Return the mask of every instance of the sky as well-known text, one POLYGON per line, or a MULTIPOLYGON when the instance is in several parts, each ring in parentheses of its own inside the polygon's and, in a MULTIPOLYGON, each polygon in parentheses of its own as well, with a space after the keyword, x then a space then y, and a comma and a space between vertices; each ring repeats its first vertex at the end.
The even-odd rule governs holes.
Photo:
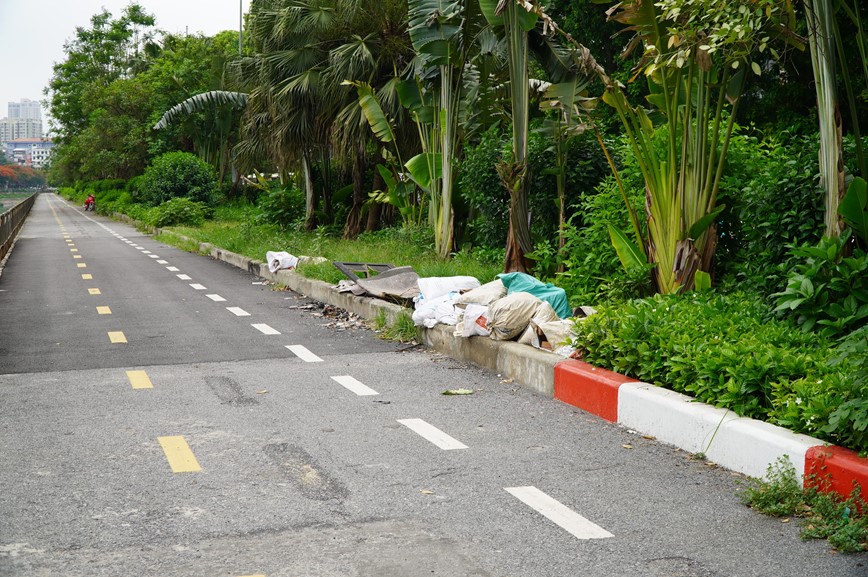
MULTIPOLYGON (((7 117, 7 102, 17 102, 23 99, 44 100, 43 90, 52 76, 54 63, 64 61, 63 44, 74 36, 76 27, 90 28, 90 18, 105 8, 116 18, 132 0, 0 0, 0 118, 7 117)), ((156 27, 171 33, 201 33, 211 36, 222 30, 238 30, 240 5, 246 13, 249 7, 249 0, 138 0, 138 4, 156 18, 156 27)), ((47 129, 46 117, 47 111, 43 106, 43 127, 47 129)))

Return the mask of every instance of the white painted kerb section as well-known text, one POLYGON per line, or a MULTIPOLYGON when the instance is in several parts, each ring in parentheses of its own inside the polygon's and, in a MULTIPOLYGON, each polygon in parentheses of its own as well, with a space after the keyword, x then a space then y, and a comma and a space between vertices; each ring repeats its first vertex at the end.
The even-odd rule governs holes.
POLYGON ((620 386, 618 396, 618 423, 694 453, 704 453, 709 460, 731 470, 758 478, 765 477, 768 466, 783 456, 787 456, 795 468, 798 478, 802 480, 807 449, 818 444, 817 440, 762 421, 740 417, 733 412, 698 402, 690 397, 645 383, 631 383, 620 386))

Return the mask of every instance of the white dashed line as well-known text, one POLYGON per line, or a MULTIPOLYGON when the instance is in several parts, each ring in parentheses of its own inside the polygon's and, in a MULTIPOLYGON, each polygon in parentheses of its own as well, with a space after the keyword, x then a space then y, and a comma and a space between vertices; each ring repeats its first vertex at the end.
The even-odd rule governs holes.
POLYGON ((314 354, 302 345, 286 345, 286 348, 292 352, 301 359, 306 362, 322 362, 321 358, 314 354))
POLYGON ((506 491, 550 520, 577 538, 581 540, 610 538, 614 535, 590 521, 533 486, 519 487, 505 488, 506 491))
POLYGON ((137 250, 141 251, 145 251, 146 250, 145 248, 140 246, 136 246, 137 250))
POLYGON ((159 264, 164 265, 168 264, 168 261, 162 260, 157 260, 159 261, 155 261, 159 264))
POLYGON ((225 309, 239 317, 244 316, 250 316, 250 314, 239 307, 226 307, 227 308, 225 309))
POLYGON ((178 278, 182 280, 191 280, 193 279, 189 276, 185 274, 178 274, 177 277, 178 278))
POLYGON ((280 335, 281 333, 275 329, 266 324, 262 323, 254 324, 251 325, 262 333, 266 335, 280 335))
POLYGON ((206 290, 208 289, 204 286, 200 284, 196 283, 193 283, 189 286, 196 290, 206 290))
POLYGON ((365 396, 378 395, 378 392, 366 386, 351 376, 332 376, 331 379, 335 381, 350 391, 359 396, 365 396))
POLYGON ((172 266, 167 266, 166 269, 172 272, 178 272, 180 269, 176 267, 172 266))
POLYGON ((205 296, 215 302, 224 302, 227 300, 221 296, 217 294, 208 294, 205 296))
POLYGON ((151 251, 145 250, 144 251, 143 249, 142 254, 152 254, 151 251))
POLYGON ((157 255, 151 254, 150 253, 149 258, 155 259, 159 259, 160 257, 157 255))
POLYGON ((438 447, 444 450, 449 450, 466 449, 468 447, 462 443, 421 419, 404 419, 397 422, 407 427, 438 447))

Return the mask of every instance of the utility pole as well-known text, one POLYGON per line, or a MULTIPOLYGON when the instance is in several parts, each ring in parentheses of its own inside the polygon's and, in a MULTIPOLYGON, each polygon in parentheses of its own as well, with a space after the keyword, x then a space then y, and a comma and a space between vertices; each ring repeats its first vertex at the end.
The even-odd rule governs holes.
POLYGON ((239 0, 239 31, 238 46, 239 56, 243 55, 242 54, 242 35, 243 13, 243 0, 239 0))

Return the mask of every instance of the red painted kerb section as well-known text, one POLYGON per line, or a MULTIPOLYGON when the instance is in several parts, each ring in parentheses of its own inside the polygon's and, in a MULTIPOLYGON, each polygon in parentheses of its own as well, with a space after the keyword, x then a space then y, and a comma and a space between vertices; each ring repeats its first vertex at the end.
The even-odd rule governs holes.
POLYGON ((636 381, 621 374, 595 367, 585 362, 573 360, 566 360, 555 365, 554 372, 554 397, 566 403, 580 408, 611 422, 618 422, 618 389, 622 384, 636 381))
POLYGON ((815 486, 823 490, 828 489, 846 497, 850 495, 854 487, 854 482, 859 484, 863 492, 863 499, 868 488, 868 459, 862 458, 854 451, 836 446, 817 446, 809 449, 806 454, 805 461, 805 486, 815 486))

